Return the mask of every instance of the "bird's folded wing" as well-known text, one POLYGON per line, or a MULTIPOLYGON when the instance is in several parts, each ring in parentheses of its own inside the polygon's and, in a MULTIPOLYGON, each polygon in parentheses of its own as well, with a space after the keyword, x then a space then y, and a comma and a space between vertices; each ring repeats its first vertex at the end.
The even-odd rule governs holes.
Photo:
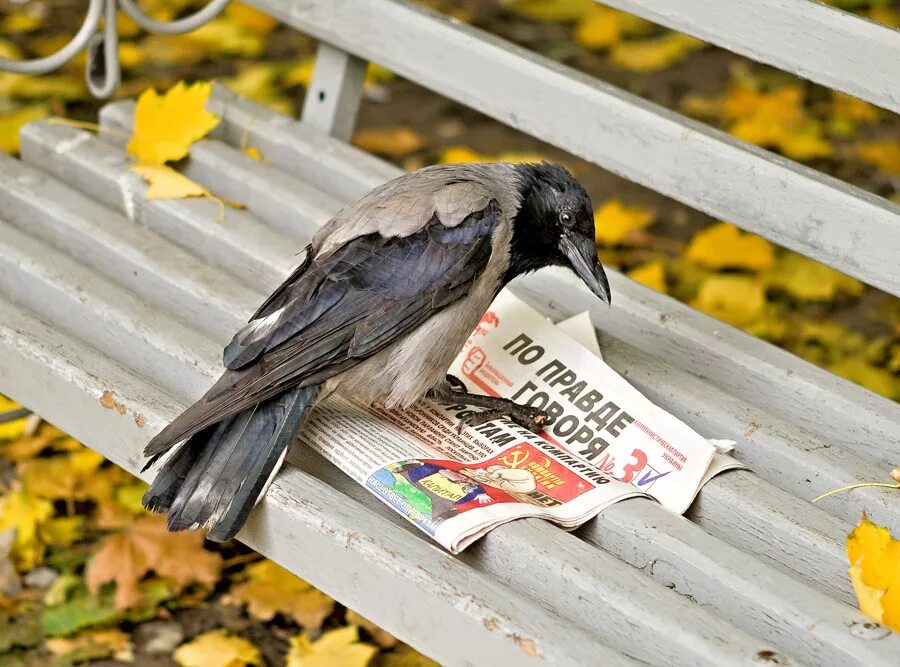
POLYGON ((491 237, 501 215, 497 202, 491 199, 483 209, 472 213, 453 226, 446 226, 437 215, 417 231, 405 236, 384 237, 379 231, 359 236, 322 256, 312 257, 310 251, 302 264, 258 311, 258 317, 241 329, 224 351, 225 373, 205 395, 152 440, 145 450, 148 455, 157 454, 205 427, 294 386, 308 386, 320 383, 369 357, 423 323, 436 312, 466 295, 491 256, 491 237))

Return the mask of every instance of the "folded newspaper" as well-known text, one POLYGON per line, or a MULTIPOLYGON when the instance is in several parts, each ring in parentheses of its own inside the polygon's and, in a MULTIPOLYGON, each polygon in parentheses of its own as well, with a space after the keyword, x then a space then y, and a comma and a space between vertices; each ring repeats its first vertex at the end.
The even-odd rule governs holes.
POLYGON ((601 359, 589 318, 554 325, 507 290, 498 296, 448 371, 474 392, 511 398, 547 412, 554 419, 540 436, 504 419, 458 430, 459 419, 473 409, 463 405, 443 406, 426 400, 405 411, 387 411, 333 396, 318 405, 301 437, 304 444, 310 446, 450 551, 457 553, 496 526, 519 517, 540 517, 570 529, 577 527, 615 502, 636 496, 652 497, 674 512, 683 514, 707 479, 740 463, 717 451, 717 446, 647 399, 601 359))

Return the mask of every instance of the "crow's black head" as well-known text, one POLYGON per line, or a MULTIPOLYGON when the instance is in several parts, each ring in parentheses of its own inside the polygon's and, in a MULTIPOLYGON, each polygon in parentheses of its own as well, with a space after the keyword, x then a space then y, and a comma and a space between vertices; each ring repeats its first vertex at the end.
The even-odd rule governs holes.
POLYGON ((590 198, 581 184, 561 165, 549 163, 518 165, 521 204, 514 220, 510 262, 507 272, 507 279, 548 266, 565 266, 571 268, 600 299, 609 304, 610 296, 608 281, 596 253, 594 219, 590 198))

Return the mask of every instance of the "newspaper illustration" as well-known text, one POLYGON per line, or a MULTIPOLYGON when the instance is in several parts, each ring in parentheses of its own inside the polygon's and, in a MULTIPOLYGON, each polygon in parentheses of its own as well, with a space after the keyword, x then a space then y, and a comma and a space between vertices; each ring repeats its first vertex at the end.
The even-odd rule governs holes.
POLYGON ((507 290, 502 291, 448 371, 464 382, 470 391, 509 398, 545 411, 554 419, 540 436, 504 418, 458 430, 459 419, 474 409, 464 405, 444 406, 425 400, 405 411, 387 411, 333 396, 318 404, 301 436, 302 443, 313 448, 454 554, 499 524, 523 517, 541 517, 568 529, 577 527, 613 503, 635 496, 649 496, 676 513, 683 513, 706 481, 721 471, 741 465, 682 422, 652 403, 601 360, 590 320, 583 316, 555 326, 507 290))

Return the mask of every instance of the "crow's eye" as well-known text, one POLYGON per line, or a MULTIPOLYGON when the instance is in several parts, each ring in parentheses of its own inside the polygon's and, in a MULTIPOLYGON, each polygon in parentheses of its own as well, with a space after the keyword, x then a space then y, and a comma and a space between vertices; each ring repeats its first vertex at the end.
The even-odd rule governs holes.
POLYGON ((560 214, 560 221, 563 225, 567 226, 571 226, 574 222, 574 218, 571 213, 565 211, 560 214))

